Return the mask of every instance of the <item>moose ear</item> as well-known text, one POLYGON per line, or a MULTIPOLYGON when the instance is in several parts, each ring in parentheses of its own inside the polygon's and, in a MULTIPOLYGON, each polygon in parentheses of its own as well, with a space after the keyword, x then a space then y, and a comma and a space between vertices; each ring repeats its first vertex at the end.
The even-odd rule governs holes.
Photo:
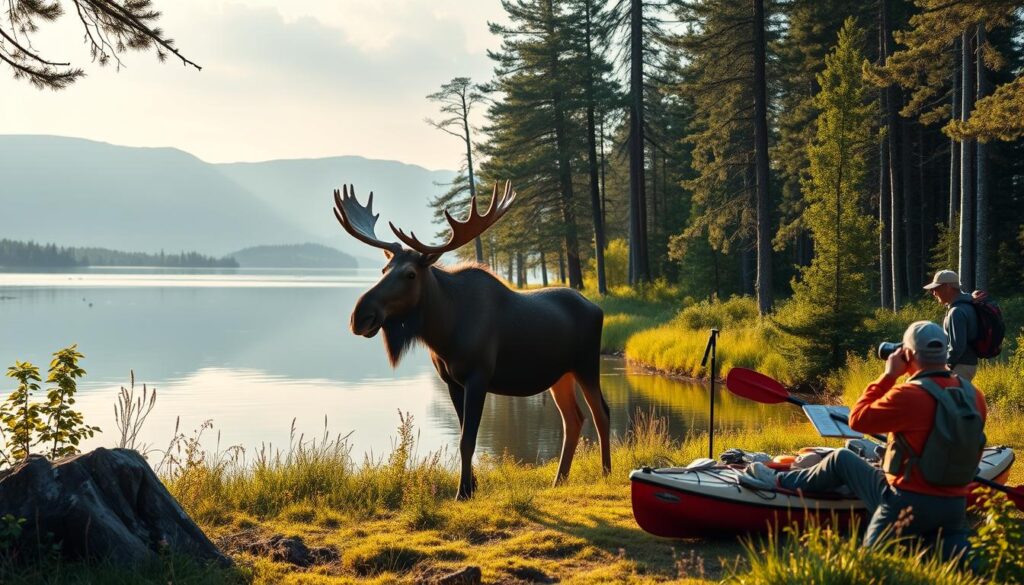
POLYGON ((438 253, 430 253, 422 255, 419 261, 420 264, 425 267, 433 264, 439 260, 442 254, 438 253))
POLYGON ((390 261, 394 256, 394 253, 387 249, 382 249, 386 259, 390 261))

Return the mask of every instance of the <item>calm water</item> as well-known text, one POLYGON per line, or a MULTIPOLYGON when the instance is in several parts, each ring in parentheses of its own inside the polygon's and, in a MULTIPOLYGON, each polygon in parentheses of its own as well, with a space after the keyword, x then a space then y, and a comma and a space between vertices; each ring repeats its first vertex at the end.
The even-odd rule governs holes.
MULTIPOLYGON (((354 454, 388 452, 401 412, 410 413, 420 434, 420 453, 442 448, 457 452, 458 424, 446 389, 436 377, 425 350, 415 349, 395 370, 388 365, 381 340, 356 337, 347 329, 348 316, 357 298, 380 274, 374 270, 289 271, 89 269, 71 273, 0 273, 0 364, 5 368, 16 360, 28 360, 45 368, 53 351, 75 342, 86 356, 78 406, 88 422, 105 430, 85 447, 115 443, 113 407, 119 387, 128 385, 129 373, 134 368, 138 389, 144 383, 158 391, 157 405, 143 431, 143 441, 162 448, 172 436, 177 419, 186 433, 211 419, 215 428, 207 434, 211 448, 219 431, 221 446, 238 444, 250 449, 265 443, 287 446, 293 418, 297 432, 311 438, 323 433, 325 417, 331 432, 351 433, 354 454)), ((630 371, 621 359, 607 358, 602 361, 603 390, 612 411, 613 435, 623 436, 636 413, 652 411, 667 418, 675 436, 707 428, 708 389, 701 385, 630 371)), ((495 454, 505 451, 527 461, 556 457, 561 443, 561 421, 547 392, 531 398, 488 397, 477 449, 495 454)), ((788 410, 742 402, 725 393, 716 397, 716 428, 760 425, 765 419, 789 416, 788 410)), ((0 390, 4 395, 15 386, 3 377, 0 390)))

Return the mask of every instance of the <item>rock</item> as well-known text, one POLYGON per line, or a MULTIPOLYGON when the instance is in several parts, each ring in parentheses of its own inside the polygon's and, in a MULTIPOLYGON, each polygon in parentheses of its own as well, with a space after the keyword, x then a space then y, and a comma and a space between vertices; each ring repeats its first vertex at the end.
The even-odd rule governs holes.
POLYGON ((274 561, 288 563, 301 567, 308 567, 314 565, 331 563, 339 560, 340 556, 337 550, 331 547, 308 547, 300 537, 286 537, 282 535, 274 535, 267 538, 261 538, 253 532, 243 532, 224 539, 228 543, 226 547, 233 551, 244 552, 257 556, 268 558, 274 561))
POLYGON ((178 504, 140 454, 132 450, 99 448, 91 452, 51 462, 39 455, 32 455, 0 476, 0 517, 7 514, 26 519, 22 536, 24 542, 33 543, 50 539, 61 544, 60 553, 69 560, 106 559, 120 566, 133 566, 158 560, 161 551, 190 556, 201 562, 230 563, 178 504))
POLYGON ((433 585, 480 585, 482 577, 481 568, 474 566, 468 566, 455 572, 434 578, 433 585))

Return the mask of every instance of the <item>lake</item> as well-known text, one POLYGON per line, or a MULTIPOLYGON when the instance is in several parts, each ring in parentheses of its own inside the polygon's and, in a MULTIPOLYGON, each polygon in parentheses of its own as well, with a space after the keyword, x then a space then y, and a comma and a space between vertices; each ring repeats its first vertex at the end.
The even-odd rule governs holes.
MULTIPOLYGON (((116 441, 113 407, 120 388, 127 385, 133 369, 137 387, 157 388, 157 404, 142 432, 142 441, 160 449, 172 438, 177 420, 187 435, 208 419, 214 423, 203 439, 207 447, 239 445, 251 450, 267 443, 286 448, 294 420, 295 436, 320 437, 326 424, 332 433, 349 434, 354 454, 373 453, 376 457, 389 452, 401 412, 411 414, 419 435, 419 453, 442 449, 457 454, 458 423, 445 386, 438 380, 424 348, 414 349, 395 370, 388 365, 381 338, 366 339, 350 333, 347 320, 358 296, 378 279, 377 270, 197 270, 92 268, 66 272, 0 272, 0 367, 25 359, 45 369, 53 352, 75 342, 85 356, 78 402, 87 422, 104 430, 83 447, 112 446, 116 441)), ((676 437, 708 428, 708 388, 704 385, 635 371, 618 358, 602 359, 602 386, 611 411, 613 436, 624 436, 637 412, 653 412, 668 419, 670 430, 676 437)), ((547 392, 530 398, 488 397, 478 442, 478 452, 509 453, 524 461, 542 461, 557 456, 561 442, 561 421, 547 392)), ((716 396, 716 428, 761 426, 768 418, 790 417, 789 409, 755 404, 721 393, 716 396)), ((12 379, 1 378, 0 391, 5 397, 15 386, 12 379)), ((588 421, 584 431, 593 439, 592 424, 588 421)))

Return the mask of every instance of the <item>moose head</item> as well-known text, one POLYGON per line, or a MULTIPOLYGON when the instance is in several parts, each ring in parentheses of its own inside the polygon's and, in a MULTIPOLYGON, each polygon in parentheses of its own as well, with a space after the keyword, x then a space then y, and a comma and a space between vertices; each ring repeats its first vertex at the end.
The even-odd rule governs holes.
POLYGON ((432 284, 431 266, 446 252, 456 249, 470 242, 491 226, 507 212, 515 198, 515 193, 507 181, 503 192, 499 193, 496 184, 488 207, 484 214, 479 212, 475 195, 471 200, 468 218, 463 221, 456 220, 447 210, 445 216, 451 231, 448 241, 440 245, 427 245, 418 240, 413 231, 408 234, 389 221, 389 226, 395 235, 407 248, 394 241, 383 241, 375 236, 375 225, 379 215, 372 212, 373 195, 371 191, 366 206, 360 205, 351 185, 334 191, 335 217, 348 233, 365 244, 382 249, 387 259, 380 280, 359 298, 350 318, 350 326, 353 333, 372 338, 383 328, 385 332, 385 340, 392 363, 396 363, 406 347, 414 341, 421 315, 418 309, 425 294, 432 284))

